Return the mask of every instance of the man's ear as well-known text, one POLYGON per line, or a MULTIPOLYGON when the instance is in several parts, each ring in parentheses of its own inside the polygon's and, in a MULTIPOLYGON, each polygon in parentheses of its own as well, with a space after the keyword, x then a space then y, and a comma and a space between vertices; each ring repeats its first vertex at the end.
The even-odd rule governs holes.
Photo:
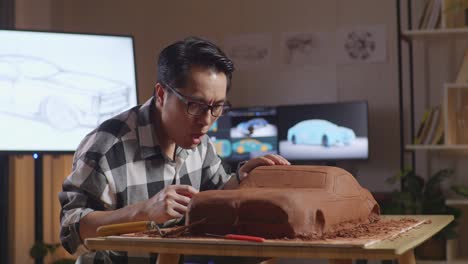
POLYGON ((160 83, 156 83, 155 88, 155 97, 156 105, 163 106, 165 101, 164 95, 165 97, 165 91, 163 87, 160 83))

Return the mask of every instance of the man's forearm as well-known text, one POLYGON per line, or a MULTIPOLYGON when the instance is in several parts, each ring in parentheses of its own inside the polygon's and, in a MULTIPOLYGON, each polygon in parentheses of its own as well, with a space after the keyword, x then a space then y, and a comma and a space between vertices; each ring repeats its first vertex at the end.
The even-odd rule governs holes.
POLYGON ((136 221, 148 220, 138 213, 139 211, 137 207, 140 205, 135 204, 120 209, 109 211, 95 211, 88 214, 80 220, 80 231, 79 229, 81 239, 83 240, 90 237, 96 237, 97 233, 96 231, 98 227, 104 225, 120 223, 136 221))

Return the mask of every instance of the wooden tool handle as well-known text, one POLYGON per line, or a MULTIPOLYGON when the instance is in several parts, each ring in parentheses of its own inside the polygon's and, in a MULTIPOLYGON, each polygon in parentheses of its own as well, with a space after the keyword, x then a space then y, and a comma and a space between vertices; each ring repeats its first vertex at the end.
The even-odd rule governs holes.
POLYGON ((152 226, 152 221, 141 221, 137 222, 133 222, 114 224, 101 226, 97 228, 97 234, 100 236, 106 236, 123 234, 128 233, 140 232, 150 230, 152 226))

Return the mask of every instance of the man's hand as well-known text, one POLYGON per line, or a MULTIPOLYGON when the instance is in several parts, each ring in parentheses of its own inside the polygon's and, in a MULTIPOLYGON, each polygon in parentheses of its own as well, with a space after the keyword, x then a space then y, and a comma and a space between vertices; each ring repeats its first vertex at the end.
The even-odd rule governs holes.
POLYGON ((80 220, 80 236, 83 240, 89 237, 97 237, 96 229, 100 226, 126 222, 153 220, 157 223, 163 223, 171 219, 183 217, 187 210, 187 206, 194 194, 199 192, 191 186, 187 185, 171 185, 166 187, 148 200, 133 204, 116 210, 104 211, 94 211, 89 213, 80 220))
POLYGON ((252 159, 247 162, 241 167, 240 167, 238 172, 241 181, 246 177, 248 176, 248 173, 258 166, 282 165, 290 165, 290 162, 283 157, 279 155, 273 154, 269 154, 267 155, 255 158, 252 159))
POLYGON ((187 210, 187 206, 191 199, 191 197, 195 194, 199 192, 191 186, 187 185, 171 185, 166 187, 155 195, 143 203, 141 209, 146 215, 145 219, 154 221, 157 223, 163 223, 169 220, 176 218, 182 218, 185 214, 187 210))

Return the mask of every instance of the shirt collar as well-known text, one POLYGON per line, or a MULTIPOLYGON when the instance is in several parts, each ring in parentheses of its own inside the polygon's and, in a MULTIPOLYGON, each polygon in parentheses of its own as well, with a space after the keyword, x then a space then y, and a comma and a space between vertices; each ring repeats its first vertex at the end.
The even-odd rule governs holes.
MULTIPOLYGON (((158 124, 155 124, 152 117, 156 110, 154 97, 152 97, 145 102, 145 103, 141 105, 138 111, 138 121, 137 130, 138 140, 141 151, 141 157, 144 159, 154 156, 159 156, 164 157, 155 130, 158 124)), ((178 146, 176 148, 176 156, 184 160, 185 160, 190 153, 195 150, 189 149, 184 149, 178 146)))

